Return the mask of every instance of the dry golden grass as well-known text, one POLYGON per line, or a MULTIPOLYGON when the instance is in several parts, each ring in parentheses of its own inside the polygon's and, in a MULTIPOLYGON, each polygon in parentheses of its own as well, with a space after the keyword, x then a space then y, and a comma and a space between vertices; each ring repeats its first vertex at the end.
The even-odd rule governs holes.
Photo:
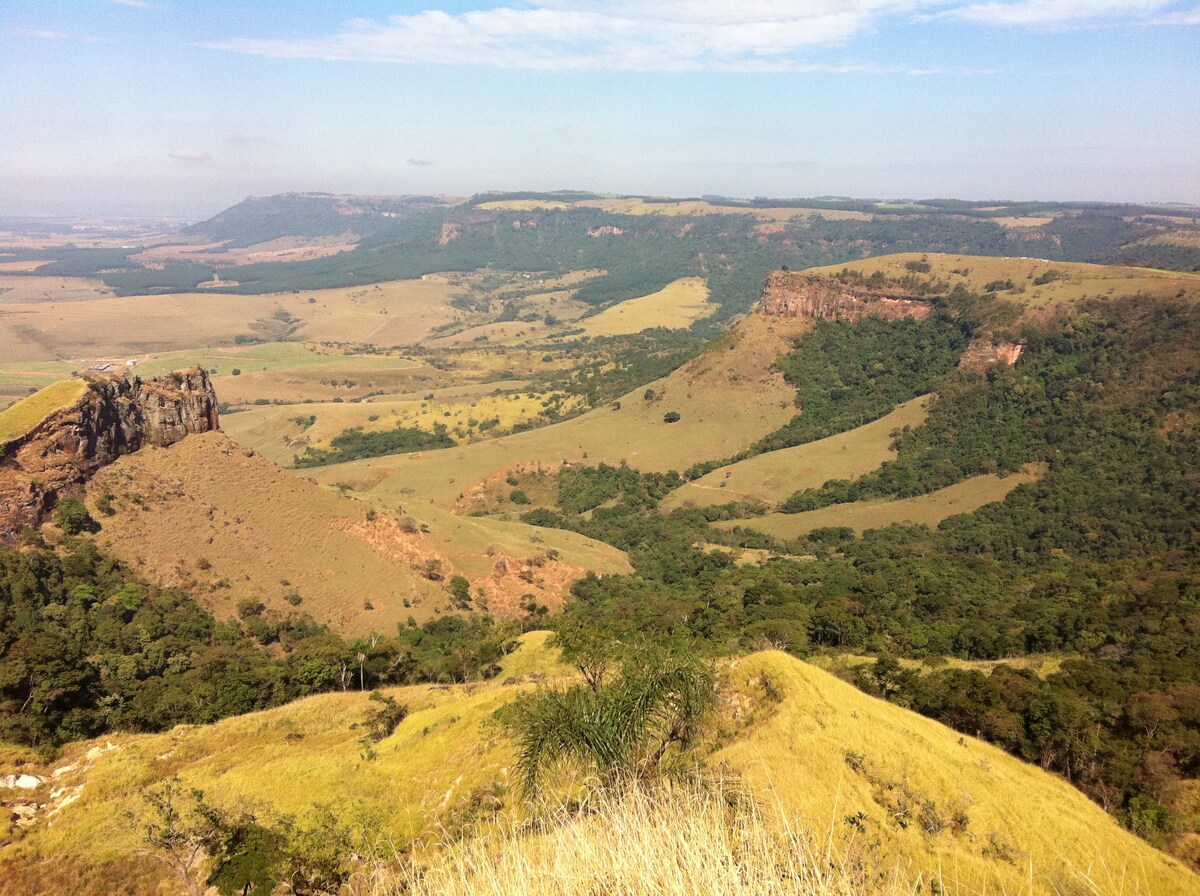
POLYGON ((1005 216, 988 219, 1006 228, 1026 228, 1039 227, 1053 222, 1056 218, 1041 216, 1005 216))
POLYGON ((630 569, 621 551, 575 534, 487 520, 458 518, 432 508, 413 509, 412 516, 395 504, 370 518, 369 508, 286 472, 262 456, 249 456, 220 432, 189 437, 168 449, 143 449, 98 472, 87 488, 94 515, 103 525, 97 538, 103 547, 157 584, 183 586, 218 616, 232 616, 240 599, 256 598, 280 615, 296 609, 345 632, 391 631, 410 616, 422 622, 444 610, 451 601, 444 581, 460 573, 483 591, 493 613, 513 616, 522 593, 533 593, 540 602, 557 608, 571 583, 591 568, 603 573, 630 569), (112 494, 115 515, 104 515, 94 503, 105 494, 112 494), (422 574, 427 563, 439 563, 443 581, 431 581, 422 574), (295 609, 285 598, 296 592, 304 601, 295 609), (559 560, 545 560, 548 550, 558 551, 559 560))
POLYGON ((804 445, 771 452, 718 469, 677 489, 662 502, 661 507, 666 512, 685 506, 707 506, 732 502, 759 502, 772 506, 784 500, 796 491, 820 486, 832 479, 853 479, 879 467, 882 463, 896 456, 891 449, 892 432, 905 426, 917 427, 925 420, 928 396, 922 396, 904 404, 883 418, 850 431, 804 445))
POLYGON ((735 454, 793 417, 795 392, 771 366, 777 357, 791 349, 793 339, 808 329, 808 321, 772 319, 752 314, 698 357, 663 379, 621 397, 618 410, 606 407, 555 425, 508 437, 417 455, 371 459, 314 470, 313 475, 322 483, 347 482, 357 491, 388 503, 412 498, 451 508, 465 492, 497 471, 522 464, 558 467, 563 461, 618 464, 623 460, 643 471, 681 469, 699 461, 735 454), (662 417, 671 410, 682 415, 678 423, 665 424, 662 417), (656 395, 652 400, 644 398, 647 387, 656 395))
POLYGON ((424 343, 432 347, 455 347, 466 346, 476 343, 485 343, 499 345, 518 345, 534 341, 541 341, 556 329, 548 327, 543 320, 525 321, 509 321, 482 323, 454 332, 428 338, 424 343))
POLYGON ((289 236, 248 246, 219 251, 225 243, 194 244, 173 242, 148 247, 129 259, 150 268, 160 268, 170 261, 208 262, 220 266, 240 265, 267 262, 285 262, 311 260, 354 250, 359 239, 353 232, 346 233, 316 237, 289 236))
POLYGON ((806 827, 847 845, 880 843, 873 861, 886 873, 898 868, 904 880, 938 879, 947 892, 1046 894, 1184 894, 1198 891, 1200 880, 1176 861, 1136 838, 1062 779, 1022 763, 996 748, 869 696, 815 668, 778 653, 766 653, 739 661, 730 674, 744 712, 749 712, 754 694, 764 695, 766 682, 782 699, 777 706, 766 699, 749 730, 710 758, 742 776, 757 794, 772 794, 788 817, 801 817, 806 827))
POLYGON ((571 204, 565 202, 549 200, 525 199, 527 200, 503 200, 480 203, 478 207, 482 209, 493 210, 529 211, 534 210, 552 210, 569 208, 571 204))
POLYGON ((69 405, 83 395, 87 388, 86 382, 77 379, 60 381, 44 388, 8 408, 0 413, 0 444, 22 436, 52 413, 69 405))
POLYGON ((371 359, 351 358, 344 363, 321 368, 281 369, 241 369, 241 374, 236 376, 228 373, 213 376, 213 385, 222 401, 235 405, 247 406, 262 401, 294 404, 294 413, 304 412, 310 402, 360 401, 375 393, 403 391, 443 382, 447 379, 431 369, 403 358, 397 358, 386 364, 371 364, 371 359), (354 386, 344 385, 347 380, 352 381, 354 386))
POLYGON ((580 325, 588 336, 607 336, 634 333, 653 327, 672 329, 686 328, 696 321, 712 314, 717 308, 708 302, 708 289, 702 277, 688 277, 677 280, 655 293, 622 302, 582 321, 580 325))
POLYGON ((301 321, 292 338, 316 342, 352 342, 386 346, 419 342, 436 327, 463 318, 448 302, 459 290, 446 278, 433 275, 422 280, 390 282, 359 287, 252 296, 200 293, 102 298, 50 304, 36 299, 7 303, 0 319, 0 356, 9 361, 146 354, 231 343, 236 335, 253 335, 280 310, 301 321))
POLYGON ((1173 232, 1151 236, 1139 241, 1139 244, 1150 245, 1164 245, 1181 246, 1187 248, 1200 248, 1200 230, 1179 230, 1173 232))
POLYGON ((396 883, 381 882, 373 893, 421 896, 590 896, 601 893, 619 893, 634 896, 755 896, 768 893, 783 896, 831 896, 844 893, 918 896, 929 884, 924 875, 905 881, 899 873, 868 881, 856 856, 838 854, 818 833, 771 816, 735 790, 679 784, 653 790, 630 788, 618 794, 592 796, 585 811, 549 811, 534 828, 509 825, 487 835, 447 845, 422 858, 396 883))
MULTIPOLYGON (((1042 678, 1060 672, 1063 661, 1073 657, 1063 654, 1027 654, 996 660, 967 660, 952 656, 923 661, 899 658, 898 662, 902 667, 925 672, 934 668, 949 668, 979 671, 988 674, 1001 665, 1030 671, 1042 678)), ((867 655, 845 654, 814 656, 809 662, 824 670, 836 673, 861 665, 876 662, 876 657, 867 655)))
POLYGON ((415 854, 427 874, 407 877, 420 893, 565 893, 689 894, 696 893, 928 894, 934 880, 949 894, 1183 896, 1197 891, 1198 877, 1128 833, 1064 781, 930 720, 863 694, 828 674, 777 652, 729 662, 717 727, 704 762, 737 786, 732 791, 682 789, 595 803, 593 812, 566 818, 547 831, 516 827, 530 816, 510 780, 513 750, 490 719, 495 711, 532 685, 522 677, 563 675, 542 634, 532 634, 492 683, 444 688, 420 686, 387 691, 412 710, 394 734, 376 746, 376 758, 364 759, 355 728, 369 703, 364 693, 318 695, 277 709, 155 735, 122 735, 74 746, 45 771, 63 768, 55 783, 79 797, 7 850, 3 860, 29 869, 46 860, 76 870, 76 889, 33 889, 51 896, 84 891, 85 884, 119 867, 138 842, 124 819, 149 786, 174 774, 219 804, 308 816, 319 803, 332 804, 347 822, 364 825, 379 842, 403 846, 422 833, 415 854), (463 843, 455 840, 479 793, 499 793, 504 805, 493 825, 485 813, 463 843))
POLYGON ((844 264, 809 269, 814 273, 835 274, 845 268, 868 276, 878 270, 893 278, 914 275, 904 267, 908 262, 927 261, 932 267, 928 274, 916 273, 917 278, 947 282, 952 286, 960 284, 981 294, 989 282, 1010 279, 1016 289, 1000 291, 998 297, 1034 308, 1080 300, 1086 297, 1112 297, 1142 293, 1152 297, 1173 297, 1179 295, 1200 298, 1200 274, 1165 271, 1153 269, 1040 260, 1031 258, 952 255, 933 253, 903 253, 865 259, 844 264), (1065 276, 1046 284, 1036 285, 1033 281, 1053 270, 1065 276))
POLYGON ((971 512, 989 503, 1002 500, 1014 489, 1021 485, 1036 481, 1045 473, 1044 466, 1030 464, 1019 472, 1003 477, 995 475, 976 476, 926 495, 893 501, 877 500, 834 505, 817 510, 794 514, 772 513, 759 517, 717 522, 712 525, 726 529, 740 525, 784 540, 797 539, 818 528, 843 526, 854 529, 857 533, 894 524, 913 524, 934 527, 950 516, 971 512))
MULTIPOLYGON (((459 388, 460 396, 440 396, 434 400, 412 399, 405 401, 375 400, 351 403, 324 403, 258 408, 225 416, 222 427, 238 443, 261 451, 277 463, 288 466, 305 447, 326 448, 331 439, 349 428, 360 427, 369 432, 390 430, 400 426, 417 427, 430 432, 436 424, 444 424, 455 441, 472 441, 487 437, 492 430, 481 432, 477 427, 481 421, 499 420, 498 428, 507 429, 516 424, 534 420, 545 411, 547 396, 541 393, 515 392, 495 395, 493 385, 459 388), (307 420, 314 415, 317 422, 308 425, 307 420)), ((580 396, 568 396, 561 405, 565 412, 583 401, 580 396)))
MULTIPOLYGON (((0 304, 7 305, 32 304, 43 304, 49 302, 73 302, 111 297, 116 293, 97 278, 46 276, 16 276, 11 273, 21 268, 7 268, 8 273, 0 273, 0 304)), ((13 265, 24 265, 29 263, 14 261, 13 265)))
POLYGON ((873 215, 857 211, 782 207, 755 208, 717 205, 701 200, 685 200, 665 202, 648 202, 639 198, 582 200, 570 203, 554 200, 505 200, 482 203, 479 207, 485 209, 518 211, 551 210, 578 207, 596 208, 613 214, 630 215, 655 215, 669 217, 728 214, 746 215, 769 221, 785 221, 817 215, 833 220, 873 220, 873 215))
POLYGON ((575 204, 580 206, 600 208, 611 213, 633 215, 659 215, 669 217, 716 214, 735 214, 746 215, 768 221, 782 221, 819 215, 831 220, 872 220, 874 215, 856 211, 782 207, 776 208, 767 207, 759 208, 714 205, 703 200, 688 200, 669 202, 646 202, 641 199, 631 198, 626 199, 586 200, 575 204))

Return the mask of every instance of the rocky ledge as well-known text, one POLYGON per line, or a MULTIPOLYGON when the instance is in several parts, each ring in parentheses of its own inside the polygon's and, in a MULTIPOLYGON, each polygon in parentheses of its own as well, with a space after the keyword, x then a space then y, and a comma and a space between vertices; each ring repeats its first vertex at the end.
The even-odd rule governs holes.
POLYGON ((77 401, 45 418, 27 433, 0 446, 0 539, 13 540, 27 527, 39 524, 63 494, 85 482, 96 470, 147 445, 168 446, 191 434, 219 429, 216 396, 207 374, 202 368, 194 368, 147 380, 132 375, 88 379, 88 388, 77 401))
MULTIPOLYGON (((876 287, 858 283, 846 284, 835 278, 811 274, 777 271, 768 275, 757 311, 765 315, 786 318, 812 318, 833 321, 857 322, 868 316, 877 316, 889 320, 909 318, 926 319, 933 312, 933 306, 927 301, 892 287, 876 287)), ((1017 363, 1025 347, 1022 343, 999 340, 990 333, 983 333, 973 338, 959 361, 959 367, 983 373, 996 366, 1010 367, 1017 363)))
POLYGON ((1010 367, 1016 364, 1024 350, 1025 345, 1021 343, 994 339, 989 333, 973 337, 959 362, 959 367, 982 373, 996 366, 1010 367))
POLYGON ((777 270, 768 275, 758 309, 762 314, 786 318, 808 317, 834 321, 856 322, 867 316, 877 316, 892 320, 907 318, 926 319, 934 310, 929 303, 894 289, 878 288, 857 284, 846 284, 830 277, 777 270))

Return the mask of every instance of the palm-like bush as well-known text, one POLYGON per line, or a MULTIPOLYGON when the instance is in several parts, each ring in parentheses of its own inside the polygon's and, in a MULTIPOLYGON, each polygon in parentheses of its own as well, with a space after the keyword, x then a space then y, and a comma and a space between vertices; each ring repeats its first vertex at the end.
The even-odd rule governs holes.
POLYGON ((533 793, 549 768, 570 764, 594 775, 608 787, 624 780, 646 780, 655 777, 672 747, 684 748, 694 739, 703 720, 715 703, 715 679, 711 667, 694 656, 658 651, 645 651, 625 663, 619 677, 596 689, 582 684, 565 689, 543 691, 517 701, 507 723, 518 744, 518 767, 527 793, 533 793))

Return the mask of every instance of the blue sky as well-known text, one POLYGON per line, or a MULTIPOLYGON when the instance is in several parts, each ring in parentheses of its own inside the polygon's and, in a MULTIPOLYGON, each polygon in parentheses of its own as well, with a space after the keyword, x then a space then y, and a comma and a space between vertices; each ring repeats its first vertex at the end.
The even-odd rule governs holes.
POLYGON ((0 10, 0 214, 167 214, 205 217, 247 196, 292 190, 465 195, 491 189, 573 189, 670 195, 927 197, 1200 202, 1200 0, 655 0, 483 0, 257 4, 171 0, 6 0, 0 10))

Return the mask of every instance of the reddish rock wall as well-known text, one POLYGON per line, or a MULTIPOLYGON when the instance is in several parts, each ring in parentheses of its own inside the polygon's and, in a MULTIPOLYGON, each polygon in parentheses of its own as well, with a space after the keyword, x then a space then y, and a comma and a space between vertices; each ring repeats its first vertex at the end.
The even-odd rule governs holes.
POLYGON ((988 334, 973 338, 959 361, 959 367, 983 373, 995 366, 1011 367, 1018 361, 1025 347, 1022 343, 993 340, 988 334))
POLYGON ((758 309, 760 313, 785 318, 810 317, 833 321, 840 320, 855 322, 867 316, 878 316, 891 320, 906 318, 926 319, 933 311, 931 304, 914 297, 892 290, 845 284, 829 277, 783 271, 776 271, 768 275, 758 309))
POLYGON ((97 469, 146 445, 168 446, 189 434, 219 429, 216 396, 205 370, 196 368, 145 381, 137 377, 119 376, 89 380, 89 388, 74 404, 52 414, 25 435, 0 447, 0 539, 14 540, 25 527, 38 524, 53 507, 63 492, 86 481, 97 469))

